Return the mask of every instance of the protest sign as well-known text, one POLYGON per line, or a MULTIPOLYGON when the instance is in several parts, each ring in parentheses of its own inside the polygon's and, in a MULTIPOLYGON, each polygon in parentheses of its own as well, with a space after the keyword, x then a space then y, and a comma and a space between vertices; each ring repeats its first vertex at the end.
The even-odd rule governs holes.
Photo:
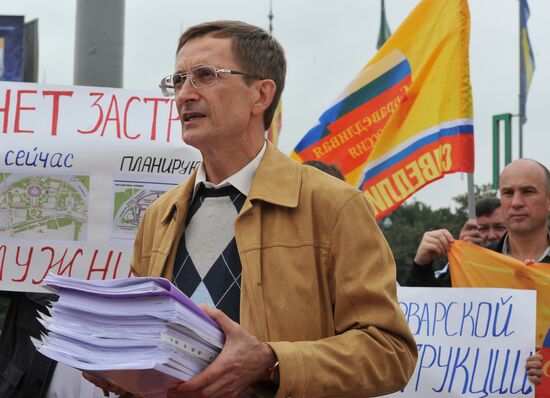
POLYGON ((104 279, 128 276, 134 235, 145 210, 151 202, 167 190, 184 181, 200 164, 200 153, 182 142, 180 123, 174 100, 161 97, 160 93, 91 87, 55 86, 18 83, 0 83, 0 290, 27 291, 42 291, 39 285, 48 272, 87 279, 104 279))
POLYGON ((417 365, 411 380, 403 391, 387 396, 412 398, 449 397, 533 397, 534 388, 527 378, 525 370, 525 359, 534 352, 535 328, 536 291, 504 289, 453 288, 415 288, 399 287, 398 294, 400 305, 417 342, 419 353, 417 365))

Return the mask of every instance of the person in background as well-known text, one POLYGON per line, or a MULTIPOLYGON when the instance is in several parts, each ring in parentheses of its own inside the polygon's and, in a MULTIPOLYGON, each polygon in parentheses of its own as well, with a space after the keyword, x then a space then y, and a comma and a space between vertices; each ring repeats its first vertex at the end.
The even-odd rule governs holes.
POLYGON ((345 178, 338 166, 332 164, 328 164, 321 161, 312 160, 306 161, 302 164, 314 167, 326 173, 343 181, 345 181, 345 178))
MULTIPOLYGON (((446 256, 450 244, 454 239, 451 233, 446 229, 425 232, 416 253, 406 285, 411 286, 444 287, 451 287, 450 273, 447 264, 443 269, 433 272, 433 262, 438 258, 446 256)), ((485 247, 496 243, 503 237, 507 230, 503 219, 500 200, 495 197, 485 197, 477 201, 475 209, 476 213, 476 220, 467 220, 459 234, 459 240, 467 241, 485 247)))
MULTIPOLYGON (((508 229, 508 233, 495 245, 491 246, 494 250, 522 261, 527 265, 534 263, 550 263, 550 232, 548 228, 548 215, 550 211, 550 172, 545 166, 536 161, 528 159, 519 159, 508 165, 500 175, 500 189, 504 221, 508 229)), ((526 360, 526 369, 529 380, 535 384, 539 384, 542 373, 542 365, 543 357, 537 353, 526 360)))
POLYGON ((17 292, 3 292, 3 295, 9 298, 10 302, 0 337, 0 398, 62 398, 66 397, 95 398, 105 397, 103 391, 81 377, 83 372, 50 359, 38 352, 31 341, 31 337, 38 339, 46 331, 37 319, 38 313, 49 314, 48 305, 57 299, 57 295, 45 293, 17 292))
MULTIPOLYGON (((548 228, 548 215, 550 211, 550 171, 542 164, 532 159, 519 159, 506 166, 502 172, 499 179, 500 193, 500 214, 504 225, 507 230, 498 240, 492 240, 488 238, 485 244, 487 248, 512 257, 524 262, 527 266, 534 263, 550 263, 550 232, 548 228)), ((424 280, 431 281, 427 286, 450 286, 450 280, 433 282, 434 278, 429 261, 434 258, 447 252, 449 245, 452 241, 452 236, 445 234, 439 239, 433 240, 423 237, 424 247, 419 248, 413 269, 417 281, 419 272, 425 272, 424 280), (427 264, 423 271, 420 264, 427 264)), ((526 360, 526 370, 529 380, 535 384, 539 384, 542 373, 542 365, 543 357, 537 353, 526 360)), ((483 238, 479 241, 483 244, 483 238)))
POLYGON ((3 295, 9 298, 10 302, 0 337, 0 396, 8 398, 28 397, 33 398, 42 398, 46 396, 57 363, 38 352, 30 340, 31 337, 40 338, 40 334, 44 332, 44 328, 36 318, 39 311, 48 315, 46 308, 50 301, 56 299, 56 295, 41 293, 9 292, 3 292, 3 295))

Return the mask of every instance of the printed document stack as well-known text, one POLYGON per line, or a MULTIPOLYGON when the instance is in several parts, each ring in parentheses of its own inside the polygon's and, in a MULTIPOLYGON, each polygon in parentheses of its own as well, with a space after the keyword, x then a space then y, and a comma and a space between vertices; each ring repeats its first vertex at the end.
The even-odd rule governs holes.
POLYGON ((223 348, 224 336, 218 325, 186 296, 167 280, 162 278, 133 278, 103 281, 88 281, 59 276, 48 275, 44 281, 44 286, 60 296, 50 309, 51 316, 40 314, 39 319, 48 332, 40 341, 34 341, 37 348, 45 356, 109 381, 138 396, 149 397, 165 397, 167 390, 199 373, 211 363, 223 348))

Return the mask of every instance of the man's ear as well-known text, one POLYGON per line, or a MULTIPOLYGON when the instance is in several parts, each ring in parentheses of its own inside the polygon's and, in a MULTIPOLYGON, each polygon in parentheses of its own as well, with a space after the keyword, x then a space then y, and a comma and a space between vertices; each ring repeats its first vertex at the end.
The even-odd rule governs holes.
POLYGON ((271 104, 273 100, 275 93, 276 89, 276 85, 274 81, 270 79, 265 79, 257 81, 254 86, 256 95, 254 96, 253 103, 252 113, 255 114, 263 113, 271 104))

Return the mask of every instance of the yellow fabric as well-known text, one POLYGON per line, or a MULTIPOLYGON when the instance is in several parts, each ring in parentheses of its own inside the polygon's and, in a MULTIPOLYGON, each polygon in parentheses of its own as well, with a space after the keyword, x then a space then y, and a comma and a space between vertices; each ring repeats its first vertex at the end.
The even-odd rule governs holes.
POLYGON ((479 287, 524 289, 537 291, 537 320, 536 345, 540 346, 550 325, 550 264, 538 263, 527 265, 517 259, 459 240, 453 242, 448 254, 453 287, 479 287))
POLYGON ((524 64, 526 85, 525 89, 527 94, 529 90, 533 76, 535 67, 534 60, 528 35, 526 28, 522 28, 521 37, 522 56, 524 59, 524 64))
POLYGON ((267 139, 272 142, 276 147, 278 144, 279 137, 282 126, 282 100, 280 100, 276 108, 272 121, 271 125, 267 132, 267 139))
POLYGON ((400 111, 400 117, 391 117, 368 161, 372 161, 419 132, 425 131, 446 121, 473 117, 473 110, 469 70, 469 58, 468 53, 470 24, 467 0, 440 1, 436 0, 423 0, 413 11, 406 20, 370 61, 365 68, 377 63, 396 49, 401 50, 411 64, 413 82, 408 91, 408 100, 400 111))
POLYGON ((459 171, 474 172, 473 110, 469 68, 469 39, 470 21, 467 0, 422 0, 337 99, 335 103, 319 117, 319 123, 306 134, 291 153, 291 157, 301 161, 318 160, 339 166, 348 182, 363 190, 374 206, 376 219, 380 219, 391 212, 422 187, 451 173, 459 171))

